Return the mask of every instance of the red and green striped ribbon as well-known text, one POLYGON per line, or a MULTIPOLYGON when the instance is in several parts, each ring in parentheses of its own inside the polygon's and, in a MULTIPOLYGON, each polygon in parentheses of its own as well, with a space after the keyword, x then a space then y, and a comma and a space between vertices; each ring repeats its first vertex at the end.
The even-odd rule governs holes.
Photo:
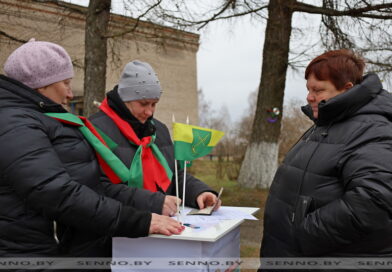
POLYGON ((156 192, 156 184, 166 191, 170 183, 172 176, 172 172, 164 156, 154 142, 155 135, 143 138, 136 152, 133 160, 130 169, 126 167, 122 161, 112 152, 108 145, 115 145, 114 141, 108 142, 109 137, 99 130, 94 127, 86 118, 68 113, 46 113, 46 115, 66 124, 77 126, 85 138, 91 145, 97 153, 98 160, 103 170, 112 183, 127 182, 129 187, 145 188, 151 191, 156 192), (150 179, 148 183, 145 182, 145 176, 150 179), (148 151, 143 152, 143 149, 148 151))
POLYGON ((150 136, 139 139, 130 124, 119 117, 115 111, 110 108, 107 102, 107 98, 101 104, 100 109, 114 122, 121 132, 133 145, 138 146, 131 165, 131 175, 134 179, 141 180, 144 188, 153 192, 157 191, 157 184, 162 190, 166 191, 170 184, 173 174, 165 158, 155 143, 155 135, 150 136))
MULTIPOLYGON (((85 138, 95 150, 97 154, 98 160, 103 170, 108 177, 112 183, 130 182, 130 177, 129 170, 124 164, 109 148, 101 135, 87 119, 83 117, 79 117, 70 113, 46 113, 46 115, 55 119, 61 122, 78 127, 81 132, 85 138)), ((141 187, 143 186, 136 184, 132 184, 136 187, 141 187)))

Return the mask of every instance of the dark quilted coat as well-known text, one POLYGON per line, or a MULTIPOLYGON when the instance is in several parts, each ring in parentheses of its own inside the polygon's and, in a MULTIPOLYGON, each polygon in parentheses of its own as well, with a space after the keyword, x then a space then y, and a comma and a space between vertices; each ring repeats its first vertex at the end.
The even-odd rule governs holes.
MULTIPOLYGON (((100 129, 118 145, 113 151, 128 168, 130 166, 136 151, 136 146, 131 144, 123 135, 116 125, 102 110, 90 117, 92 123, 100 129)), ((173 180, 166 193, 170 195, 175 195, 176 191, 175 189, 174 162, 174 150, 168 129, 163 123, 153 118, 153 123, 155 127, 156 138, 155 142, 167 161, 173 173, 173 180)), ((185 201, 187 206, 194 207, 198 207, 196 200, 197 196, 203 192, 215 192, 205 184, 191 175, 187 174, 186 181, 186 192, 185 201)), ((127 117, 131 119, 135 119, 118 96, 116 87, 114 90, 108 93, 108 105, 119 114, 121 112, 122 116, 127 117)), ((183 171, 179 169, 179 196, 182 197, 183 179, 183 171)), ((140 127, 140 122, 129 122, 131 125, 140 127)), ((134 129, 136 133, 140 132, 140 128, 134 129)))
POLYGON ((99 166, 96 161, 95 154, 78 129, 45 116, 43 112, 64 112, 63 108, 31 89, 18 82, 1 75, 0 80, 0 232, 0 256, 111 256, 110 237, 115 236, 135 237, 148 235, 152 213, 138 209, 152 210, 156 203, 162 203, 163 195, 111 184, 101 177, 99 166), (55 242, 53 221, 56 221, 60 246, 55 242), (134 203, 135 194, 144 199, 143 203, 134 203))
MULTIPOLYGON (((264 234, 261 249, 261 257, 348 256, 392 256, 392 96, 383 89, 379 79, 375 74, 369 74, 363 81, 346 92, 319 104, 319 119, 315 120, 315 124, 290 151, 274 177, 265 209, 264 234)), ((303 111, 311 118, 312 114, 310 107, 304 107, 303 111)))

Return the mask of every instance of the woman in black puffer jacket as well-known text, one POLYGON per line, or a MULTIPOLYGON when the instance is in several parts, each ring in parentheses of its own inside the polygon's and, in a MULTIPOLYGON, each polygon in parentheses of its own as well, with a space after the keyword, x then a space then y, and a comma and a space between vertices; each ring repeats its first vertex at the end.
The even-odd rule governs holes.
MULTIPOLYGON (((156 159, 143 154, 148 149, 154 149, 150 144, 155 144, 171 172, 175 173, 174 149, 168 128, 161 122, 153 117, 158 102, 162 92, 158 77, 153 69, 148 63, 135 60, 130 62, 125 66, 118 85, 111 91, 107 93, 107 98, 102 102, 99 112, 91 116, 91 122, 112 140, 115 144, 113 152, 131 172, 139 167, 147 170, 145 164, 149 165, 148 172, 160 173, 149 176, 144 172, 141 176, 138 186, 142 187, 151 191, 162 191, 171 196, 172 202, 169 209, 171 214, 176 214, 176 197, 175 174, 171 178, 165 173, 159 172, 160 165, 150 162, 156 159), (151 138, 151 142, 143 149, 142 154, 137 155, 141 147, 140 143, 151 138), (140 164, 137 159, 142 156, 140 164)), ((217 193, 204 183, 188 173, 186 177, 185 204, 190 207, 201 208, 212 205, 217 202, 216 209, 220 207, 220 202, 217 198, 217 193)), ((179 190, 178 195, 182 196, 184 173, 183 169, 178 171, 179 190)), ((128 184, 132 187, 137 185, 128 184)))
POLYGON ((277 171, 271 187, 265 210, 264 221, 264 234, 261 249, 261 257, 269 258, 284 257, 392 257, 392 96, 384 90, 378 77, 374 73, 363 77, 364 62, 347 49, 328 52, 314 59, 307 68, 305 74, 308 92, 307 100, 309 104, 303 108, 304 113, 314 121, 314 125, 290 151, 277 171))
POLYGON ((63 107, 72 97, 70 83, 73 73, 71 60, 63 48, 53 43, 30 41, 20 47, 12 53, 5 64, 4 70, 8 76, 0 75, 0 240, 0 257, 78 256, 97 257, 111 257, 110 241, 112 236, 140 237, 153 233, 178 233, 182 227, 176 222, 168 217, 155 214, 161 212, 165 197, 161 194, 114 185, 101 176, 94 150, 75 126, 62 123, 45 115, 46 112, 66 113, 63 107), (60 247, 56 241, 53 221, 57 222, 60 247), (144 202, 134 202, 135 195, 144 202), (161 203, 160 209, 156 207, 156 203, 161 203))

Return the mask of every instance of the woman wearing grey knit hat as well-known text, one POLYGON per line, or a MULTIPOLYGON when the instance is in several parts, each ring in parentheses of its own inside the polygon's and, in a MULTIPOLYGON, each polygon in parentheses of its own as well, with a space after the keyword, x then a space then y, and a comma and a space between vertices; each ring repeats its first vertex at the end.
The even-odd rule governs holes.
MULTIPOLYGON (((145 188, 153 192, 160 191, 172 196, 165 198, 162 214, 173 215, 177 212, 175 184, 172 182, 174 170, 174 148, 167 128, 163 123, 152 117, 162 92, 158 77, 152 68, 148 63, 135 60, 130 62, 125 66, 118 85, 111 91, 107 93, 107 97, 100 106, 100 111, 90 118, 93 124, 101 130, 114 144, 113 151, 127 168, 130 169, 131 176, 126 183, 131 187, 145 188)), ((185 197, 187 206, 201 208, 215 204, 218 200, 215 192, 205 184, 187 173, 186 180, 187 188, 185 197)), ((183 173, 181 169, 178 180, 183 181, 183 173)), ((217 207, 221 206, 219 201, 217 207)))
POLYGON ((141 237, 155 232, 168 235, 180 233, 183 228, 178 222, 166 216, 158 215, 163 207, 156 208, 155 203, 162 203, 164 198, 161 194, 109 183, 102 174, 92 146, 85 138, 84 121, 66 111, 63 106, 73 97, 70 84, 73 76, 73 69, 70 57, 62 47, 53 43, 33 40, 18 48, 10 55, 4 66, 5 75, 0 75, 0 167, 0 257, 74 256, 111 257, 111 236, 141 237), (53 221, 57 221, 57 233, 60 243, 56 242, 53 221), (134 202, 135 197, 144 201, 134 202), (66 123, 61 121, 63 117, 67 117, 66 123))

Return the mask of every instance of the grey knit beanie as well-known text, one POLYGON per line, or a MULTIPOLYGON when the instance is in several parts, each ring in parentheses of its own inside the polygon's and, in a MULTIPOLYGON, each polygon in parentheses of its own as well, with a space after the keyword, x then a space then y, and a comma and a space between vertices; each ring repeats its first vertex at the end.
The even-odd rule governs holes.
POLYGON ((32 39, 18 48, 9 56, 4 65, 4 72, 9 77, 19 81, 33 89, 41 88, 60 81, 71 78, 74 76, 73 66, 70 57, 63 47, 50 42, 40 41, 36 41, 32 39))
POLYGON ((118 93, 123 102, 139 100, 148 99, 159 99, 162 92, 158 77, 152 68, 148 63, 135 60, 128 63, 125 67, 121 76, 118 86, 118 93))

